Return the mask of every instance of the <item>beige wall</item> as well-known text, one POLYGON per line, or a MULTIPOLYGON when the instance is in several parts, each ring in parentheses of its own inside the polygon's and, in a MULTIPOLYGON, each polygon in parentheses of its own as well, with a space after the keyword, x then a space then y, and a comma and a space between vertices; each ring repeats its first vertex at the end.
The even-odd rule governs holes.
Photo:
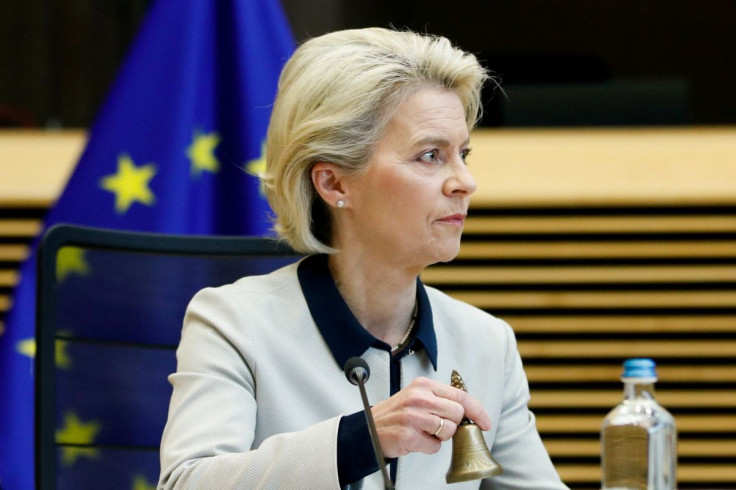
POLYGON ((0 132, 0 207, 29 206, 47 206, 57 198, 64 186, 86 142, 86 133, 82 131, 40 131, 6 130, 0 132))
MULTIPOLYGON (((471 138, 472 154, 469 160, 479 188, 473 200, 475 207, 546 205, 618 205, 641 204, 647 205, 736 203, 736 127, 700 127, 696 128, 592 129, 478 129, 471 138)), ((0 206, 47 206, 58 196, 83 148, 86 136, 83 131, 0 131, 0 206)))

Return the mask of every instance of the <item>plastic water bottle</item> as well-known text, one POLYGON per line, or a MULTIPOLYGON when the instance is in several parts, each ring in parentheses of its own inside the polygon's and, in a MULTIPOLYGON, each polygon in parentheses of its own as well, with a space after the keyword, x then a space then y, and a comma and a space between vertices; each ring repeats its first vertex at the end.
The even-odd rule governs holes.
POLYGON ((648 359, 629 359, 624 362, 621 379, 624 384, 624 400, 605 417, 601 431, 601 440, 602 486, 603 490, 674 490, 676 486, 676 465, 677 461, 676 441, 677 437, 674 417, 655 400, 654 385, 657 380, 654 360, 648 359))

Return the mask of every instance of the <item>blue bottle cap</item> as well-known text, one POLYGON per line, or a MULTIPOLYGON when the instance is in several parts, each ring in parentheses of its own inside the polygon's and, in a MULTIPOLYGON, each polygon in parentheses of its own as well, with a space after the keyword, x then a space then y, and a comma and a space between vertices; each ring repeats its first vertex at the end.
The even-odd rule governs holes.
POLYGON ((652 359, 644 358, 636 358, 632 359, 624 360, 623 367, 624 370, 621 378, 638 378, 657 379, 656 368, 656 364, 652 359))

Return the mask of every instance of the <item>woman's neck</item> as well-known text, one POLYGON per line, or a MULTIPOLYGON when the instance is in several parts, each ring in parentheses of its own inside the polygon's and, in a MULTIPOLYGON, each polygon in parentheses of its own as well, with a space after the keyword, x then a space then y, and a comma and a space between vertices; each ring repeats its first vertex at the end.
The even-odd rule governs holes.
POLYGON ((393 347, 404 337, 411 320, 416 300, 416 278, 418 273, 393 266, 360 254, 341 252, 329 256, 328 263, 330 271, 339 291, 359 323, 374 336, 393 347))

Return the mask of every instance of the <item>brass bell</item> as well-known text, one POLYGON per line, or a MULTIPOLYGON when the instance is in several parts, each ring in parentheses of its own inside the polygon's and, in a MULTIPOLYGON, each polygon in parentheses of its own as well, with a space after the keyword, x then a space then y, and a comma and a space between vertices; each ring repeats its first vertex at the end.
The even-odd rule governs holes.
MULTIPOLYGON (((453 448, 451 465, 446 475, 446 480, 448 484, 492 477, 501 474, 503 470, 499 463, 493 458, 487 446, 481 430, 475 423, 465 417, 458 427, 452 439, 453 448)), ((467 391, 464 382, 457 371, 453 371, 451 381, 452 386, 467 391)))

